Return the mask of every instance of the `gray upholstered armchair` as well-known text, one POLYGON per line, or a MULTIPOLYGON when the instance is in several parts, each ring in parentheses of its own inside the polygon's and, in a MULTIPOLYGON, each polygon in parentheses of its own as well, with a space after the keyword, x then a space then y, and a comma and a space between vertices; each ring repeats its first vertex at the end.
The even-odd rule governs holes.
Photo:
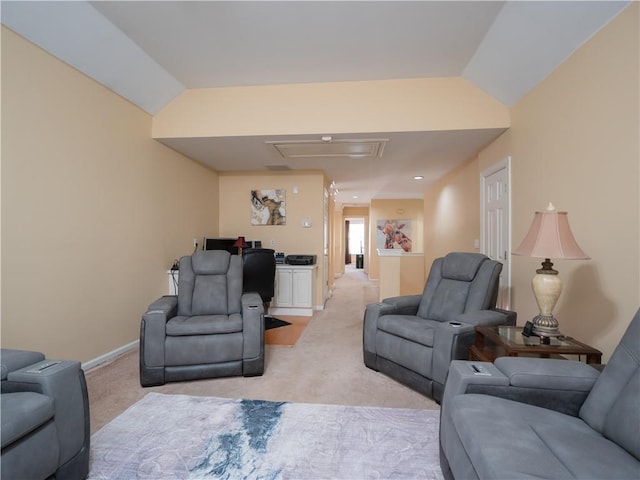
POLYGON ((415 390, 440 402, 451 359, 468 359, 468 351, 475 338, 475 325, 515 325, 516 313, 495 309, 501 264, 481 254, 454 252, 434 261, 422 294, 388 298, 379 303, 367 305, 364 318, 363 347, 365 365, 374 370, 382 372, 415 390))
POLYGON ((462 361, 452 362, 441 410, 440 434, 441 466, 446 479, 621 479, 637 480, 640 475, 640 310, 638 310, 603 371, 578 361, 540 358, 500 357, 494 363, 462 361), (484 369, 483 375, 478 375, 473 366, 484 369))
POLYGON ((243 293, 242 281, 243 277, 242 258, 225 251, 199 251, 190 256, 181 257, 179 265, 178 296, 165 296, 151 304, 142 318, 140 342, 140 381, 142 386, 162 385, 167 382, 240 375, 247 376, 262 375, 264 368, 264 335, 263 302, 257 293, 243 293))
POLYGON ((55 478, 60 480, 85 479, 89 469, 90 423, 88 396, 84 373, 77 361, 45 359, 42 353, 22 350, 2 349, 1 354, 1 434, 2 451, 0 459, 0 470, 4 479, 36 479, 55 478))

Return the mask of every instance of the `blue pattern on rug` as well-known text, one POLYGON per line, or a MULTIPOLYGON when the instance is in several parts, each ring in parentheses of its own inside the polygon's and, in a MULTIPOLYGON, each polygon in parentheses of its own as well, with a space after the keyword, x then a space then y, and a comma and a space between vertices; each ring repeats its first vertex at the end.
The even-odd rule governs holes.
MULTIPOLYGON (((240 409, 234 414, 235 421, 240 424, 236 433, 213 434, 207 445, 205 455, 201 462, 190 469, 190 478, 196 478, 239 479, 254 478, 258 472, 258 466, 263 453, 267 451, 268 443, 277 429, 285 402, 275 402, 256 400, 239 400, 240 409)), ((274 480, 280 477, 281 469, 275 469, 267 472, 261 471, 259 477, 274 480)))
POLYGON ((242 417, 244 430, 249 437, 249 446, 253 449, 259 452, 265 452, 267 448, 267 444, 280 420, 282 413, 283 406, 287 402, 274 402, 255 400, 242 400, 241 405, 242 417))

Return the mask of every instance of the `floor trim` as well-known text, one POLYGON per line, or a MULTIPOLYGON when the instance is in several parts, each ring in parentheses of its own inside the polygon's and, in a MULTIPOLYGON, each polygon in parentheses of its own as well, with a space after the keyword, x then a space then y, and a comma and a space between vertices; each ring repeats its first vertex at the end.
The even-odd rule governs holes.
POLYGON ((135 341, 120 347, 114 350, 89 361, 85 362, 81 365, 82 369, 86 371, 108 362, 125 353, 133 349, 138 346, 140 340, 135 340, 135 341))

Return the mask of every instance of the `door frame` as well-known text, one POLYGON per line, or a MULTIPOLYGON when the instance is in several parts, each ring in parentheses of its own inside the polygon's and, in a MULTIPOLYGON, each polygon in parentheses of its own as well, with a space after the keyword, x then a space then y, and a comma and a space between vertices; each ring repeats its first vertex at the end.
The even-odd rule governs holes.
POLYGON ((485 211, 486 201, 486 186, 487 178, 501 170, 506 169, 507 185, 507 190, 505 193, 507 196, 507 211, 505 217, 507 221, 506 229, 507 233, 506 252, 505 251, 506 269, 503 270, 506 302, 501 306, 509 310, 511 306, 512 281, 511 254, 512 247, 511 243, 512 233, 512 221, 511 217, 512 203, 511 156, 507 156, 481 172, 480 177, 480 225, 481 229, 480 236, 480 252, 487 255, 486 234, 487 227, 486 222, 487 216, 485 211))

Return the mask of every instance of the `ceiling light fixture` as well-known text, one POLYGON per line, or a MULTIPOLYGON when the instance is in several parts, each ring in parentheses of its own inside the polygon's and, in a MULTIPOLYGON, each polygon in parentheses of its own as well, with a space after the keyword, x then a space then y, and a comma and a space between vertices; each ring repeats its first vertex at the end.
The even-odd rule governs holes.
POLYGON ((421 180, 425 178, 421 175, 417 175, 412 178, 415 180, 421 180))

